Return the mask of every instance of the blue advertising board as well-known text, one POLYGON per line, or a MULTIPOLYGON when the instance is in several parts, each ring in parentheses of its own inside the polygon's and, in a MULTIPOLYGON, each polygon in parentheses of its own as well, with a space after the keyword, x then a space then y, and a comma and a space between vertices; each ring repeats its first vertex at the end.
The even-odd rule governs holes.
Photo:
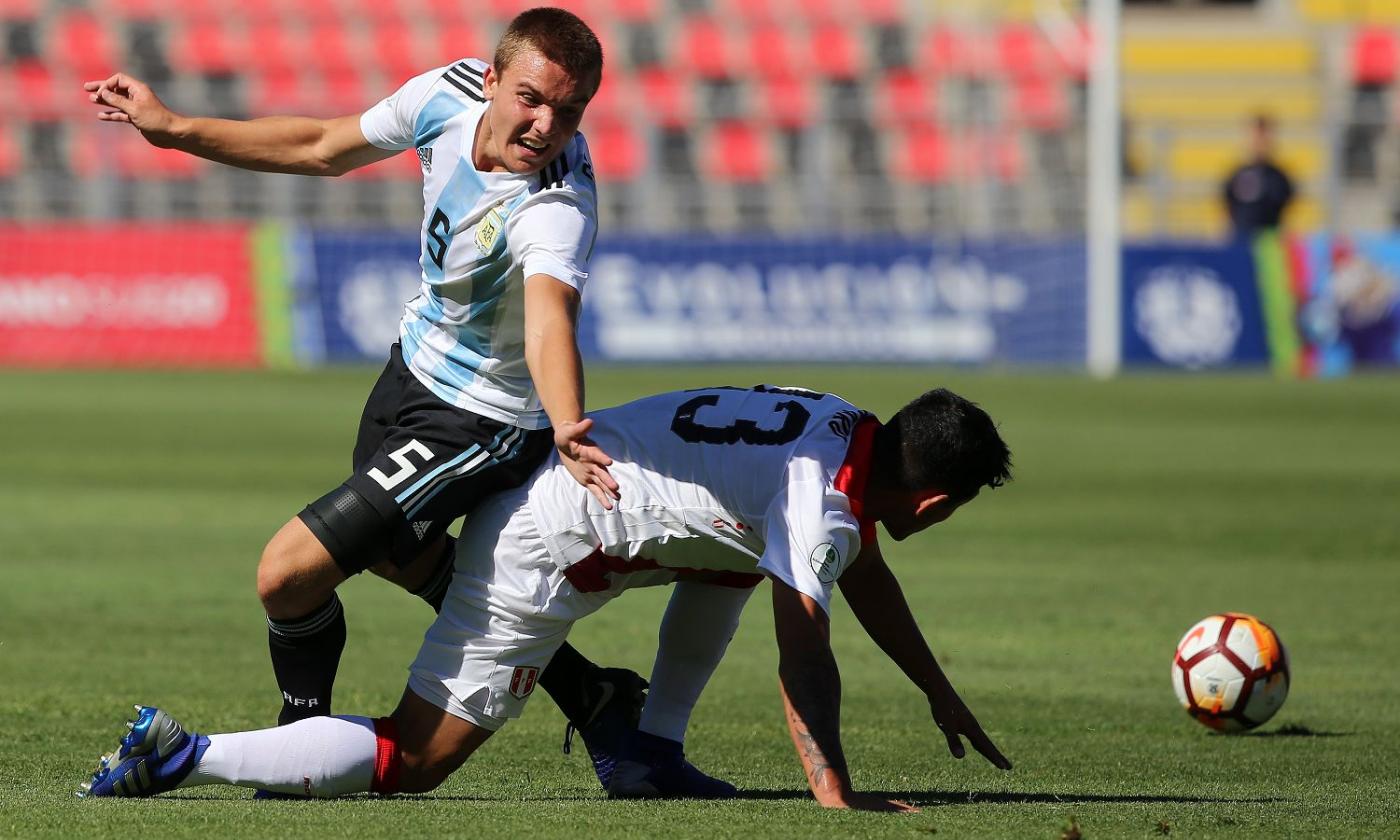
POLYGON ((1191 369, 1267 364, 1270 359, 1253 255, 1248 245, 1196 246, 1171 245, 1127 246, 1123 249, 1122 356, 1125 365, 1165 366, 1191 369))
MULTIPOLYGON (((928 241, 881 237, 842 239, 673 236, 603 239, 594 253, 580 326, 580 346, 587 358, 620 361, 853 361, 1082 364, 1085 343, 1083 242, 936 244, 928 241)), ((395 336, 402 303, 418 293, 418 245, 415 235, 372 231, 313 232, 297 238, 294 253, 299 358, 307 362, 380 359, 395 336)))

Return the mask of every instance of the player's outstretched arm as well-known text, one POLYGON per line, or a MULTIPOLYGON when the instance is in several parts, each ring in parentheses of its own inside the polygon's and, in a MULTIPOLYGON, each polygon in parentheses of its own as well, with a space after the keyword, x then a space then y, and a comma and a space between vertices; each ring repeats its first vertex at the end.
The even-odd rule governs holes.
POLYGON ((927 696, 935 723, 946 738, 951 755, 961 760, 965 754, 962 736, 992 764, 1000 769, 1009 770, 1013 767, 987 735, 947 678, 929 648, 910 610, 897 580, 885 562, 877 544, 864 545, 859 556, 839 578, 839 585, 858 621, 876 643, 927 696))
POLYGON ((154 146, 174 149, 228 165, 251 170, 306 175, 338 175, 398 153, 371 145, 361 132, 358 114, 329 119, 288 116, 267 117, 248 121, 184 116, 169 109, 144 82, 120 72, 104 80, 85 82, 90 101, 99 107, 98 120, 131 124, 154 146))
POLYGON ((779 676, 789 730, 814 797, 823 807, 905 812, 917 810, 906 803, 854 792, 840 741, 840 676, 829 643, 829 617, 814 600, 775 578, 772 582, 775 624, 779 651, 779 676))
POLYGON ((525 279, 525 359, 542 404, 553 425, 555 442, 563 463, 573 477, 593 494, 606 509, 612 509, 612 499, 618 498, 618 485, 607 469, 613 460, 587 436, 593 421, 583 417, 584 399, 583 367, 577 344, 576 329, 580 298, 579 290, 546 274, 535 274, 525 279))

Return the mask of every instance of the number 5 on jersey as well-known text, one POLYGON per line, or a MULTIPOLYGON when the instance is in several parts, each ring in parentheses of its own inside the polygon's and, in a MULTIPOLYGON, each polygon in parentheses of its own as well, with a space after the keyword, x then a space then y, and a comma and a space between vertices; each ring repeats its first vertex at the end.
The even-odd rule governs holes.
POLYGON ((387 491, 391 490, 416 472, 418 468, 408 457, 409 452, 415 453, 425 462, 431 461, 435 456, 427 446, 415 439, 407 444, 392 452, 387 456, 400 468, 391 475, 387 475, 378 468, 371 468, 367 474, 387 491))

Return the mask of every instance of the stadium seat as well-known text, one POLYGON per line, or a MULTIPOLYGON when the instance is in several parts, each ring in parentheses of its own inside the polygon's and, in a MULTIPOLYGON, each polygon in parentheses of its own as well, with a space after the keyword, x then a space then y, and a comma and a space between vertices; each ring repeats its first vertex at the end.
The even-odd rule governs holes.
POLYGON ((905 11, 900 0, 860 0, 854 4, 854 15, 865 25, 875 27, 893 26, 904 27, 910 26, 911 22, 906 17, 905 11))
POLYGON ((108 19, 115 18, 125 20, 151 20, 165 18, 169 12, 171 3, 166 0, 102 0, 102 2, 90 4, 95 7, 100 15, 108 19))
POLYGON ((137 131, 123 131, 110 141, 116 147, 114 156, 108 146, 104 151, 103 160, 115 159, 117 173, 121 176, 135 180, 186 180, 196 178, 206 166, 207 162, 197 157, 179 151, 154 147, 145 141, 137 131))
POLYGON ((826 25, 847 19, 850 15, 852 3, 847 0, 791 0, 791 12, 798 18, 805 21, 811 26, 826 25))
POLYGON ((802 130, 815 123, 816 113, 815 101, 810 85, 805 77, 789 74, 759 79, 755 81, 757 89, 754 99, 757 112, 753 117, 768 121, 780 128, 788 130, 802 130))
POLYGON ((884 74, 877 82, 874 114, 876 123, 883 127, 896 127, 918 121, 928 122, 934 119, 937 113, 937 80, 910 68, 898 68, 884 74))
POLYGON ((646 164, 646 146, 633 121, 613 116, 608 116, 590 122, 585 132, 595 170, 605 189, 607 182, 631 183, 638 179, 646 164))
POLYGON ((404 181, 418 181, 422 174, 421 164, 417 155, 413 150, 409 149, 378 162, 351 170, 342 177, 357 181, 372 181, 376 182, 389 181, 397 182, 404 181))
POLYGON ((323 72, 315 80, 306 80, 314 85, 314 105, 310 113, 326 116, 337 116, 360 113, 390 93, 393 88, 376 89, 372 90, 367 86, 363 73, 356 67, 348 67, 334 72, 323 72))
POLYGON ((243 66, 243 51, 241 41, 229 31, 228 27, 215 20, 186 20, 177 32, 174 54, 178 69, 210 75, 230 74, 243 66))
POLYGON ((315 67, 328 77, 350 74, 357 74, 365 62, 361 59, 357 60, 357 56, 362 56, 363 52, 355 49, 344 26, 336 21, 321 21, 311 25, 308 37, 302 41, 307 49, 301 54, 308 55, 315 67))
POLYGON ((1394 30, 1388 28, 1371 26, 1359 29, 1355 34, 1351 43, 1350 66, 1351 83, 1355 85, 1367 85, 1388 86, 1395 81, 1400 60, 1400 43, 1394 30))
MULTIPOLYGON (((443 26, 436 30, 436 56, 433 63, 437 66, 444 66, 465 58, 474 57, 489 61, 491 57, 478 28, 468 21, 458 21, 443 26)), ((427 68, 423 67, 414 72, 424 72, 427 68)))
POLYGON ((61 15, 56 22, 53 35, 52 55, 78 77, 85 80, 105 78, 120 69, 121 63, 118 58, 114 39, 106 27, 91 13, 83 10, 69 10, 61 15))
POLYGON ((772 156, 766 137, 753 123, 737 120, 724 120, 713 127, 705 144, 705 172, 712 178, 720 182, 756 184, 769 180, 773 170, 772 156))
POLYGON ((14 127, 9 123, 0 123, 0 178, 9 179, 22 170, 21 157, 19 147, 14 135, 14 127))
POLYGON ((1063 86, 1056 79, 1045 76, 1027 76, 1012 79, 1011 84, 1011 101, 1007 116, 1014 122, 1037 131, 1059 131, 1065 129, 1071 120, 1069 98, 1063 86))
POLYGON ((893 175, 898 178, 922 184, 943 184, 952 180, 957 170, 954 148, 948 136, 934 123, 921 123, 909 126, 895 135, 896 150, 894 157, 893 175))
POLYGON ((725 79, 735 75, 728 34, 722 24, 715 18, 708 16, 690 16, 683 21, 679 30, 677 54, 682 68, 705 80, 725 79))
POLYGON ((981 33, 940 25, 930 29, 923 35, 918 62, 926 71, 939 76, 980 77, 988 75, 993 67, 994 48, 981 33))
POLYGON ((818 24, 811 30, 809 44, 812 63, 818 73, 828 80, 850 80, 858 78, 866 69, 864 51, 858 34, 846 24, 832 21, 818 24))
POLYGON ((747 52, 747 69, 764 78, 770 78, 806 72, 809 65, 807 53, 802 47, 796 35, 790 26, 772 22, 757 24, 746 32, 747 52))
POLYGON ((600 9, 610 17, 622 23, 646 23, 658 21, 658 0, 607 0, 606 4, 600 6, 600 9))
POLYGON ((694 118, 694 99, 690 87, 674 71, 658 66, 641 71, 637 76, 643 92, 642 101, 648 105, 646 113, 651 122, 664 128, 680 129, 689 126, 694 118))
POLYGON ((1048 45, 1034 25, 1025 23, 1012 23, 1002 27, 996 37, 996 47, 997 69, 1003 74, 1013 78, 1042 77, 1052 70, 1052 58, 1048 45))
POLYGON ((17 61, 8 67, 0 65, 0 70, 10 77, 7 86, 13 92, 12 99, 16 112, 24 120, 43 120, 56 118, 60 114, 73 112, 87 103, 81 90, 73 91, 71 102, 67 97, 60 97, 53 74, 47 64, 37 60, 17 61))
POLYGON ((315 99, 315 91, 308 90, 308 86, 314 86, 315 80, 304 80, 300 74, 289 68, 270 68, 251 79, 250 104, 254 116, 261 116, 285 114, 308 114, 322 111, 315 99))
POLYGON ((402 20, 385 22, 380 25, 371 27, 372 51, 379 71, 384 78, 394 84, 401 84, 416 75, 426 70, 422 54, 413 29, 402 20))
POLYGON ((585 128, 594 121, 609 118, 620 118, 625 115, 627 104, 635 102, 630 76, 619 73, 604 73, 598 90, 590 101, 586 111, 585 128))
POLYGON ((38 16, 41 6, 41 0, 0 0, 0 19, 33 19, 38 16))
POLYGON ((295 75, 304 65, 301 48, 288 28, 279 21, 254 21, 247 32, 245 59, 256 72, 263 75, 295 75))

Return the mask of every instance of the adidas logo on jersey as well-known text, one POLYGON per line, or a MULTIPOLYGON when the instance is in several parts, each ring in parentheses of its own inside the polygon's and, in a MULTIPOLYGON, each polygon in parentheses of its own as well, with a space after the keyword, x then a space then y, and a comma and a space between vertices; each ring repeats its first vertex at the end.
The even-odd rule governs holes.
POLYGON ((426 531, 432 526, 432 521, 428 520, 423 521, 417 521, 412 524, 412 528, 418 540, 422 540, 426 531))
POLYGON ((432 147, 422 147, 415 150, 425 173, 431 173, 432 167, 432 147))

